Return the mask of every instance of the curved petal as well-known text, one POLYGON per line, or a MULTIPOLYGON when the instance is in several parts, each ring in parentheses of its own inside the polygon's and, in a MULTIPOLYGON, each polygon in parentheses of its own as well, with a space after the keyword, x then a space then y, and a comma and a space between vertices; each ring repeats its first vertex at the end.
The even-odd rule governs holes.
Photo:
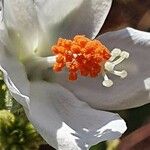
POLYGON ((1 41, 0 44, 0 70, 3 72, 4 80, 7 86, 10 91, 10 92, 15 99, 26 108, 28 108, 29 102, 29 97, 28 99, 29 93, 29 83, 27 79, 25 71, 23 67, 8 51, 5 46, 1 41))
POLYGON ((38 21, 35 8, 33 4, 33 1, 29 0, 15 0, 11 1, 9 0, 5 0, 4 3, 4 22, 7 28, 10 38, 12 41, 12 48, 14 44, 15 46, 15 51, 16 53, 16 50, 19 55, 19 57, 25 57, 26 55, 30 55, 30 53, 32 54, 35 49, 36 43, 37 45, 38 35, 38 21))
POLYGON ((117 47, 130 53, 130 57, 115 69, 120 70, 124 69, 127 70, 128 74, 127 78, 123 79, 113 75, 108 75, 114 82, 114 86, 110 88, 103 87, 102 85, 103 77, 98 77, 93 79, 89 78, 85 78, 81 77, 78 81, 74 83, 67 81, 67 74, 65 73, 56 74, 56 82, 61 84, 65 87, 72 91, 81 101, 85 101, 91 106, 98 109, 112 110, 121 109, 125 109, 140 106, 146 104, 150 102, 150 60, 149 62, 150 54, 150 33, 148 33, 132 29, 133 28, 128 28, 121 30, 107 33, 99 37, 99 38, 108 48, 112 49, 117 47))
POLYGON ((118 114, 115 114, 107 112, 95 110, 90 107, 85 103, 78 100, 74 95, 64 88, 59 85, 51 83, 43 82, 32 82, 30 88, 31 95, 30 100, 30 110, 26 112, 29 119, 37 129, 38 131, 49 144, 54 147, 58 150, 87 150, 92 145, 104 140, 113 139, 119 137, 126 129, 126 125, 124 121, 120 118, 118 114))
MULTIPOLYGON (((59 37, 70 38, 71 38, 77 34, 84 34, 89 37, 94 38, 98 33, 104 22, 109 11, 111 6, 112 0, 70 0, 72 1, 64 0, 50 0, 52 1, 46 0, 35 0, 35 3, 37 7, 37 11, 39 18, 40 21, 43 27, 43 31, 45 35, 45 37, 42 42, 46 41, 46 36, 49 40, 47 41, 49 45, 54 43, 59 37)), ((39 54, 42 55, 49 55, 49 48, 41 48, 43 46, 42 44, 39 50, 39 54)))

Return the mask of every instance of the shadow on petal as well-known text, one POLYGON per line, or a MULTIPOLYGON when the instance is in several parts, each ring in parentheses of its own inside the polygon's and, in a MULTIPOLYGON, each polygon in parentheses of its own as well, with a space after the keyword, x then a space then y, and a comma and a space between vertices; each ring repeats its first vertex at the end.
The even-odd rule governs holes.
POLYGON ((120 137, 122 133, 126 130, 126 125, 124 121, 119 117, 119 115, 107 112, 96 110, 90 107, 85 103, 80 101, 71 93, 66 89, 57 84, 48 83, 44 82, 32 82, 31 85, 30 110, 26 112, 29 119, 31 121, 38 131, 49 144, 55 148, 59 150, 59 149, 70 150, 74 149, 79 150, 87 150, 90 146, 102 141, 116 138, 120 137))

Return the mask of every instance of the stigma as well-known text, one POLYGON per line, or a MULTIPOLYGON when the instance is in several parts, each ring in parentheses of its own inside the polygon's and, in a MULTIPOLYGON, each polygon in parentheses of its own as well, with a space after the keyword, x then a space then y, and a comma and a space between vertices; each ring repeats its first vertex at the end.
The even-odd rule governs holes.
POLYGON ((59 38, 56 44, 52 46, 51 50, 56 56, 56 61, 53 66, 53 71, 55 72, 59 72, 63 70, 65 67, 68 71, 68 79, 74 81, 72 80, 77 80, 78 76, 82 76, 94 78, 100 75, 102 75, 104 79, 102 83, 104 87, 110 87, 113 85, 113 81, 109 79, 106 73, 109 72, 122 78, 124 78, 127 76, 127 72, 125 70, 119 71, 115 70, 115 66, 120 63, 125 59, 129 57, 129 53, 124 51, 122 51, 119 49, 113 49, 111 53, 101 42, 97 40, 93 40, 89 39, 83 35, 77 35, 71 40, 59 38))

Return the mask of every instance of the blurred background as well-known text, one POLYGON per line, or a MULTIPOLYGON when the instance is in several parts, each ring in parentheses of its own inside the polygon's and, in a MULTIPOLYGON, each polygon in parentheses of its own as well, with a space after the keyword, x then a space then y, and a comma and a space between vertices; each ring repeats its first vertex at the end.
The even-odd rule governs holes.
MULTIPOLYGON (((40 136, 36 131, 32 125, 28 120, 21 105, 16 102, 11 96, 5 84, 4 85, 3 76, 0 72, 0 150, 55 150, 47 144, 40 136)), ((150 150, 150 104, 137 108, 117 112, 124 118, 127 123, 128 129, 122 137, 113 141, 107 141, 94 146, 89 150, 150 150)), ((117 30, 129 26, 141 30, 145 31, 150 32, 150 0, 114 0, 111 10, 99 34, 106 33, 104 32, 117 30)))

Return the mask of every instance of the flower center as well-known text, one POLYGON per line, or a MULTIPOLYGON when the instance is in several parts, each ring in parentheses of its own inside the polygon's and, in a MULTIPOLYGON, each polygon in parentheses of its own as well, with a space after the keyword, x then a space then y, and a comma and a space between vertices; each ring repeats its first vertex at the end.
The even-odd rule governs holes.
POLYGON ((68 70, 69 74, 69 80, 77 80, 78 73, 82 76, 97 77, 103 70, 105 62, 111 57, 109 50, 99 41, 97 40, 91 40, 82 35, 76 35, 73 40, 70 40, 59 38, 57 44, 52 47, 52 50, 56 56, 56 62, 53 67, 54 72, 58 72, 61 71, 65 66, 68 70))
MULTIPOLYGON (((79 74, 82 76, 92 77, 92 78, 96 77, 100 74, 102 74, 104 81, 102 82, 103 86, 108 87, 112 86, 114 82, 107 77, 106 72, 109 72, 122 78, 124 78, 127 76, 127 72, 124 70, 120 71, 114 70, 115 66, 122 62, 125 59, 129 57, 129 53, 125 51, 121 51, 121 50, 116 48, 112 50, 112 52, 109 51, 100 41, 96 40, 91 40, 86 37, 83 35, 77 35, 72 39, 74 40, 70 40, 59 38, 57 42, 53 47, 52 45, 52 50, 53 52, 56 56, 55 62, 53 66, 53 71, 58 72, 62 71, 63 68, 67 68, 69 73, 69 80, 77 80, 79 74)), ((54 62, 54 59, 50 61, 54 62)))

